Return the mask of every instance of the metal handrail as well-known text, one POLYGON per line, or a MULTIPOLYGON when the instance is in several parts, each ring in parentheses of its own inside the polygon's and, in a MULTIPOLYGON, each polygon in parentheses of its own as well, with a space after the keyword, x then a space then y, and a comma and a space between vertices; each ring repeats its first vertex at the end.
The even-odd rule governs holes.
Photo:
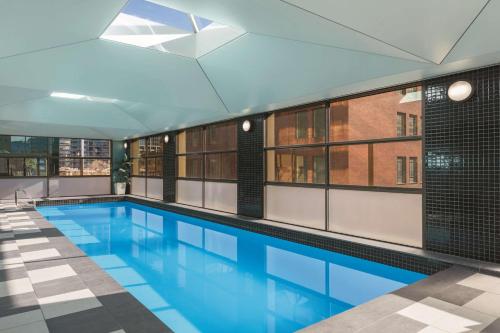
POLYGON ((15 192, 15 203, 16 207, 19 207, 18 202, 19 198, 18 194, 19 192, 24 193, 25 197, 28 197, 25 199, 28 199, 28 205, 30 200, 31 200, 33 207, 36 207, 36 203, 34 199, 30 196, 27 193, 24 189, 17 189, 15 192))

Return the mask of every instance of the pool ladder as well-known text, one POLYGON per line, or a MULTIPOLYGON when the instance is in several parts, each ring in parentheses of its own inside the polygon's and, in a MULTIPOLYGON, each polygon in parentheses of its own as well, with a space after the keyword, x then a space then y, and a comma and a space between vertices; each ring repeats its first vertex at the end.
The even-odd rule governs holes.
POLYGON ((27 193, 24 189, 17 189, 15 192, 15 203, 16 207, 20 207, 21 202, 20 202, 18 193, 23 193, 25 197, 23 198, 25 199, 29 199, 26 201, 27 207, 36 207, 36 201, 30 196, 27 193), (32 203, 30 205, 30 199, 32 203))

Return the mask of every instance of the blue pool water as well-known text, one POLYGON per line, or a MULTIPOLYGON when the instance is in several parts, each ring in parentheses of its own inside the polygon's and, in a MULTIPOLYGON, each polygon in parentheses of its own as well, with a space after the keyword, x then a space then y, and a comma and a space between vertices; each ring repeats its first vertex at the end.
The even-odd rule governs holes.
POLYGON ((92 204, 37 208, 40 212, 109 274, 165 323, 177 332, 291 332, 351 308, 357 305, 426 277, 422 274, 270 237, 202 220, 127 202, 92 204))

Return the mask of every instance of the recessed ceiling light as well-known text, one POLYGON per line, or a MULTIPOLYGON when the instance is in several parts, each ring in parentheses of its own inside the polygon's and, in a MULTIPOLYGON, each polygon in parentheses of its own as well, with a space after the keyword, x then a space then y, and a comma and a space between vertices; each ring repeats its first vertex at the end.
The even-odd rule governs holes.
POLYGON ((85 98, 87 96, 83 95, 76 94, 61 92, 52 92, 50 96, 52 97, 68 99, 76 99, 76 100, 85 98))
POLYGON ((465 101, 471 96, 473 91, 471 83, 467 81, 461 81, 457 81, 452 84, 448 89, 448 95, 451 100, 458 102, 465 101))

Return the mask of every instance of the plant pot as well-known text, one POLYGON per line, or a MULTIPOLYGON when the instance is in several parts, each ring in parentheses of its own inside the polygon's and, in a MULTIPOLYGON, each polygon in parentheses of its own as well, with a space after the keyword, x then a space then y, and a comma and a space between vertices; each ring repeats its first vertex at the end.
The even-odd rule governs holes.
POLYGON ((114 186, 115 194, 118 195, 124 195, 126 192, 126 182, 117 182, 119 183, 115 183, 114 186))

